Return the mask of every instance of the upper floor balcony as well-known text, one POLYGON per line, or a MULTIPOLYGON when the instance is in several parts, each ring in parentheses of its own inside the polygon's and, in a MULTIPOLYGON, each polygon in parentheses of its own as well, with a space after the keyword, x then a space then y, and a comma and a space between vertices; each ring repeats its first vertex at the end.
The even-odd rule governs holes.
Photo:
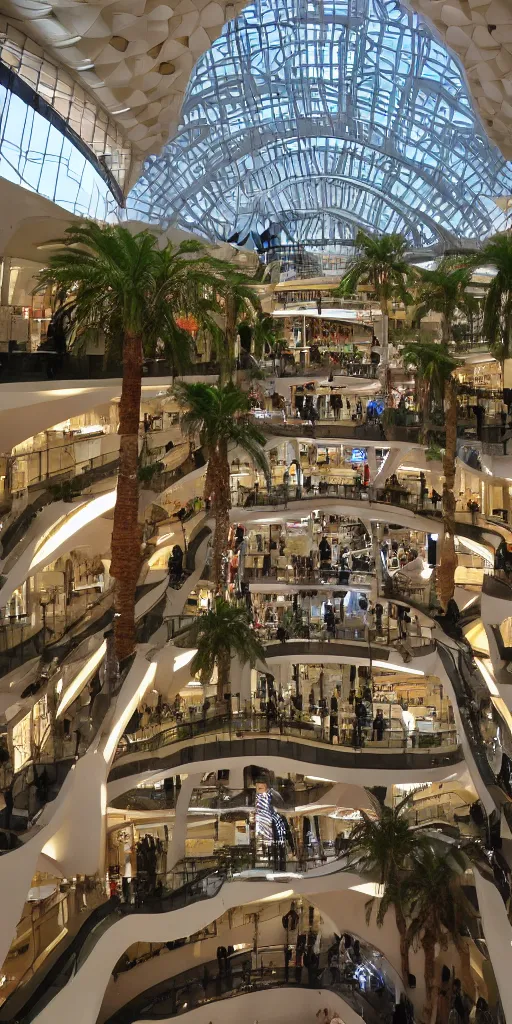
POLYGON ((350 484, 331 482, 324 480, 314 483, 306 478, 302 485, 283 484, 268 490, 258 486, 251 488, 240 487, 232 495, 234 507, 257 510, 267 508, 287 507, 288 504, 307 503, 321 499, 330 499, 350 506, 356 503, 369 508, 375 505, 388 506, 424 516, 440 518, 439 499, 433 499, 426 494, 422 495, 408 490, 405 486, 388 484, 384 487, 364 486, 360 484, 350 484))
POLYGON ((270 415, 255 411, 254 418, 258 427, 266 434, 283 438, 290 437, 309 439, 327 439, 354 440, 359 443, 367 441, 382 443, 396 441, 417 444, 421 437, 420 417, 416 414, 410 414, 407 418, 399 414, 397 410, 386 410, 386 416, 373 420, 365 420, 361 418, 341 420, 320 418, 313 423, 306 419, 284 417, 283 413, 270 415))
MULTIPOLYGON (((0 352, 0 383, 7 383, 49 381, 112 380, 119 374, 119 365, 109 364, 102 355, 79 356, 69 352, 59 352, 48 346, 42 346, 35 351, 28 351, 24 346, 13 343, 8 351, 0 352)), ((173 378, 173 370, 166 358, 144 359, 143 368, 143 379, 173 378)), ((214 382, 219 376, 219 365, 215 360, 196 364, 191 367, 191 376, 208 377, 214 382)))

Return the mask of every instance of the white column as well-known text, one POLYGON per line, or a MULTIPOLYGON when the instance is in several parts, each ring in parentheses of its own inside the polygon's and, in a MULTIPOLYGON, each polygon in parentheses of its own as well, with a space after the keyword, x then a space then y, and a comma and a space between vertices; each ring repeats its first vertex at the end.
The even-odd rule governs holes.
POLYGON ((2 257, 2 276, 0 290, 0 305, 5 306, 9 306, 9 292, 10 280, 11 258, 6 256, 2 257))
POLYGON ((181 787, 176 803, 174 825, 167 852, 167 872, 171 871, 179 861, 184 859, 186 846, 188 810, 192 793, 195 787, 199 786, 203 773, 196 773, 187 776, 181 787))
POLYGON ((375 481, 377 474, 376 449, 372 446, 368 446, 367 451, 367 459, 369 467, 370 473, 370 484, 373 485, 375 481))

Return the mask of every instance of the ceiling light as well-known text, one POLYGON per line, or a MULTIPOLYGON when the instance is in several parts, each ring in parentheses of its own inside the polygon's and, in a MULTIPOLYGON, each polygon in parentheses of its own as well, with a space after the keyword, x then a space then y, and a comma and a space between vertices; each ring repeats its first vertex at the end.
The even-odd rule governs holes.
POLYGON ((131 107, 124 107, 126 108, 122 108, 115 110, 109 112, 113 115, 117 115, 130 111, 131 107))
POLYGON ((66 690, 57 709, 57 718, 65 710, 66 710, 82 689, 85 684, 91 677, 96 670, 104 656, 106 651, 106 641, 104 640, 100 646, 88 660, 75 677, 72 682, 66 690))
POLYGON ((475 658, 476 663, 492 696, 500 696, 498 688, 493 678, 492 677, 486 664, 481 658, 475 658))
POLYGON ((123 711, 113 728, 109 736, 103 752, 104 760, 108 763, 116 748, 125 727, 147 691, 152 684, 157 670, 157 662, 152 662, 148 667, 135 693, 123 711))
POLYGON ((383 661, 373 660, 373 665, 377 667, 381 668, 413 675, 422 676, 426 675, 423 671, 416 669, 412 669, 405 665, 398 665, 383 661))
POLYGON ((197 653, 196 649, 192 649, 175 657, 173 667, 173 671, 176 672, 190 663, 195 654, 197 653))
POLYGON ((60 545, 69 540, 81 529, 91 523, 97 518, 112 510, 115 504, 116 496, 116 490, 112 490, 86 503, 82 502, 78 509, 65 517, 60 527, 54 531, 35 553, 29 567, 29 572, 37 565, 45 561, 58 549, 60 545))
POLYGON ((81 42, 83 38, 79 35, 76 35, 65 40, 58 42, 53 43, 54 48, 64 48, 75 45, 81 42))

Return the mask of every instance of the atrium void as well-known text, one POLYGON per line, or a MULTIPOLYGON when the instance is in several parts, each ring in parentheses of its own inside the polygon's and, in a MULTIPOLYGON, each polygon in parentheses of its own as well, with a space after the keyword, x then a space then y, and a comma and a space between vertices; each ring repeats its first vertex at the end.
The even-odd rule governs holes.
POLYGON ((477 114, 461 66, 422 19, 392 0, 257 0, 227 26, 193 70, 184 103, 178 133, 159 156, 150 157, 128 201, 130 215, 179 226, 212 239, 227 239, 237 231, 239 240, 269 231, 278 244, 301 243, 326 247, 352 240, 360 226, 372 232, 403 232, 412 247, 444 246, 486 236, 504 225, 504 216, 494 200, 512 191, 512 168, 489 140, 477 114))

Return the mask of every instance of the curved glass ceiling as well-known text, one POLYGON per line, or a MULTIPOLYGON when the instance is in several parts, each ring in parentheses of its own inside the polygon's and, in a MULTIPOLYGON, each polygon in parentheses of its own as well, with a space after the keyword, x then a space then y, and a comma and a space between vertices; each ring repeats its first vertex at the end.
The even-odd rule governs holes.
POLYGON ((150 157, 128 201, 129 214, 178 226, 215 240, 270 229, 280 243, 326 244, 351 240, 359 227, 375 232, 402 231, 414 247, 483 237, 504 224, 504 216, 491 197, 512 194, 512 168, 489 141, 474 111, 461 68, 421 19, 392 0, 258 0, 224 28, 222 35, 196 65, 184 100, 179 131, 159 157, 150 157))

